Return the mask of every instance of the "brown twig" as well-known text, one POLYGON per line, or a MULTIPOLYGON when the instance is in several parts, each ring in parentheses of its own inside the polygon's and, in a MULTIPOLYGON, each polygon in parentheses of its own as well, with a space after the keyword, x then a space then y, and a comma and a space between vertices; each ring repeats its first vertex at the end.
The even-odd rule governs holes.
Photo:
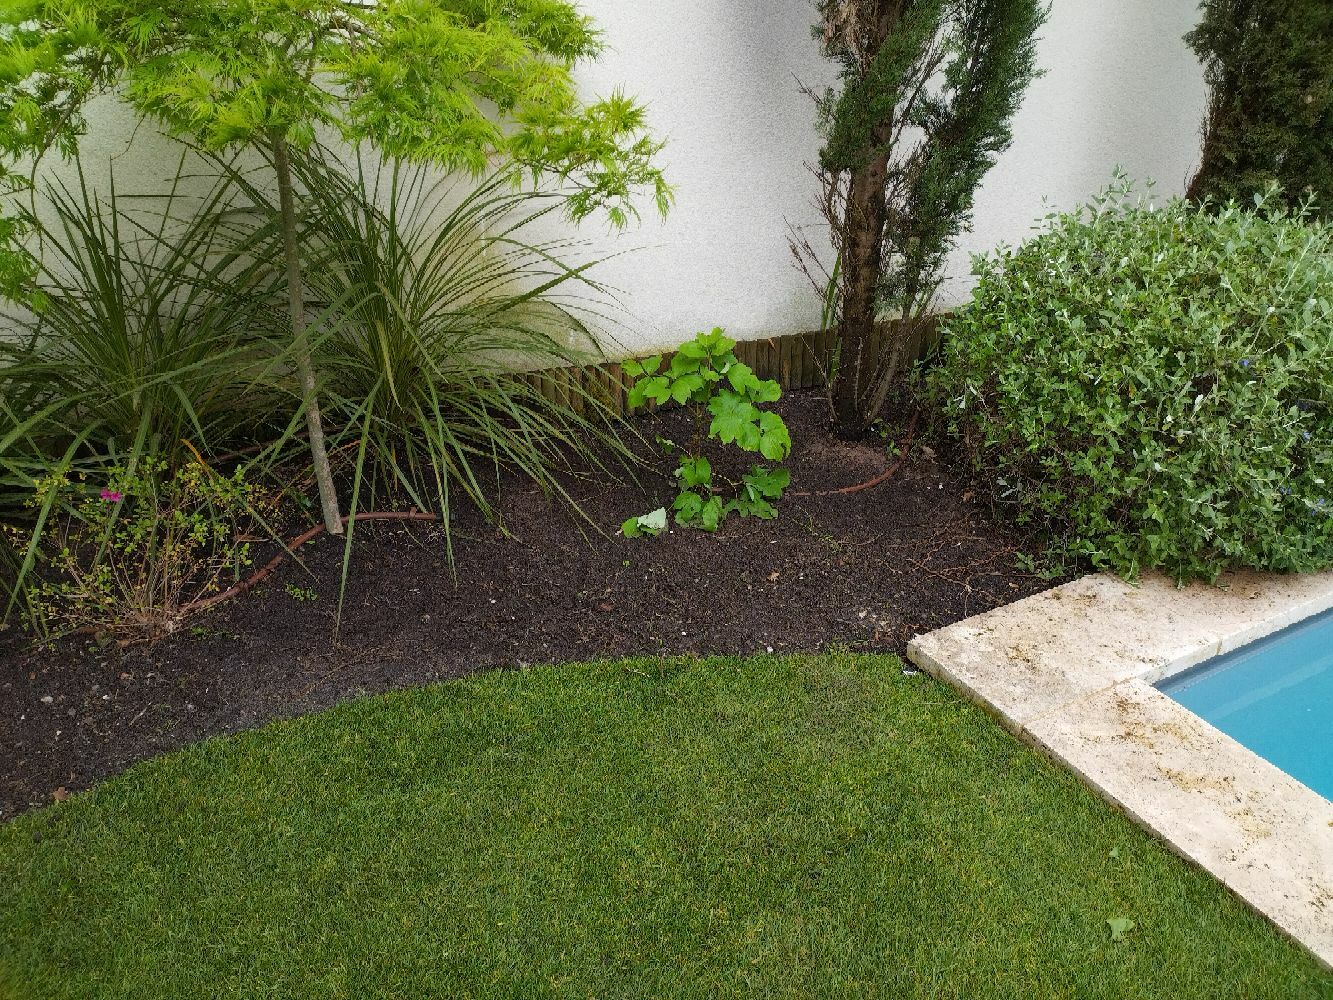
MULTIPOLYGON (((324 532, 327 528, 321 522, 287 542, 284 549, 251 575, 225 591, 192 602, 180 608, 182 615, 200 611, 250 590, 270 575, 299 547, 324 532)), ((406 520, 434 522, 439 520, 439 515, 418 511, 397 512, 393 511, 370 511, 340 518, 344 528, 353 521, 396 520, 406 520)))

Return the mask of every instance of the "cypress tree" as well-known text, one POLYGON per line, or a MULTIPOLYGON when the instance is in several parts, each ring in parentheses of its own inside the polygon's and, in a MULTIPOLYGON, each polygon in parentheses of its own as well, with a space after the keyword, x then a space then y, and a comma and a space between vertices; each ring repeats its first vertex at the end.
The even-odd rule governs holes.
POLYGON ((1042 0, 817 0, 821 20, 815 30, 825 55, 840 65, 841 85, 823 93, 818 105, 824 142, 819 161, 824 208, 839 261, 835 281, 839 359, 831 387, 835 429, 841 437, 859 437, 872 424, 905 360, 905 346, 918 332, 942 281, 944 262, 958 235, 970 224, 974 193, 995 160, 1011 143, 1010 122, 1034 76, 1036 34, 1048 14, 1042 0), (900 318, 891 343, 875 358, 868 352, 878 319, 900 318))
POLYGON ((1292 201, 1314 196, 1317 208, 1326 216, 1333 212, 1333 4, 1328 0, 1204 0, 1200 25, 1185 38, 1202 62, 1210 93, 1200 165, 1187 190, 1191 200, 1246 200, 1276 182, 1292 201))

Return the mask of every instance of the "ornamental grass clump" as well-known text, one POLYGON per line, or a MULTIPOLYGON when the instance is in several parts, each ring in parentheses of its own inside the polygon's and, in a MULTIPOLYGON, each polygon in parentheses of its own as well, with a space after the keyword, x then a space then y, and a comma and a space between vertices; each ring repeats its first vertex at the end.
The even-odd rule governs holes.
POLYGON ((927 383, 997 504, 1050 533, 1053 553, 1131 576, 1157 567, 1183 581, 1241 567, 1301 573, 1333 566, 1333 231, 1304 209, 1284 210, 1274 195, 1207 211, 1177 200, 1160 207, 1133 197, 1124 179, 1085 209, 1050 217, 1045 231, 1016 250, 978 261, 976 298, 948 323, 944 359, 927 383))

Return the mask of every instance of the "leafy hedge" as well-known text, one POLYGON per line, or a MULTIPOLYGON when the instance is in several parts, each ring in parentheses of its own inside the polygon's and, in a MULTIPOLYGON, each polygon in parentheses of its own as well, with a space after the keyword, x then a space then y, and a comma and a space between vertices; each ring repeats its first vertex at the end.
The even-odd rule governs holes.
POLYGON ((1184 581, 1238 567, 1310 572, 1333 563, 1333 228, 1257 198, 1260 215, 1233 205, 1208 213, 1176 199, 1163 207, 1131 198, 1123 180, 1087 208, 1049 218, 1046 230, 1016 250, 978 261, 976 299, 948 322, 945 358, 927 382, 996 500, 1051 533, 1054 551, 1127 575, 1156 566, 1184 581))

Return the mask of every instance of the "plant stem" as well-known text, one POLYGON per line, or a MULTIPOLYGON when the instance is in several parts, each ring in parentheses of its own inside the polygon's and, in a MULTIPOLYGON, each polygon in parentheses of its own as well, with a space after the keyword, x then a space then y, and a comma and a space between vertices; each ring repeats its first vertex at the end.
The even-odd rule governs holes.
POLYGON ((318 486, 325 528, 330 534, 339 535, 343 533, 342 520, 326 448, 317 394, 315 375, 305 320, 303 286, 291 171, 287 142, 284 136, 275 131, 270 134, 279 194, 280 220, 286 264, 290 322, 292 327, 294 360, 301 386, 314 474, 318 486))

